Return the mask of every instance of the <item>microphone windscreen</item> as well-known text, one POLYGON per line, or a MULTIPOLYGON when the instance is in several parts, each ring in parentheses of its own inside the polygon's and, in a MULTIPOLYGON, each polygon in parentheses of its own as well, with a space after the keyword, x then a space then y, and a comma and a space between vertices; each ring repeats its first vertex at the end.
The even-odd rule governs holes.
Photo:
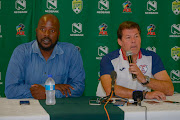
POLYGON ((126 55, 127 57, 133 55, 132 51, 126 51, 126 55))
POLYGON ((117 73, 114 71, 111 72, 111 77, 112 79, 116 79, 117 77, 117 73))

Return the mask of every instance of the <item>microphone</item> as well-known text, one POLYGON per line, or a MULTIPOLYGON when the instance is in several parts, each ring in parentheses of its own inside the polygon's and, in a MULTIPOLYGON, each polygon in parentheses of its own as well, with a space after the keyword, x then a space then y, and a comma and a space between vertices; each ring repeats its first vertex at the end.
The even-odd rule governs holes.
POLYGON ((112 71, 110 75, 111 75, 112 80, 111 85, 111 92, 115 90, 114 89, 115 81, 117 77, 117 73, 114 71, 112 71))
MULTIPOLYGON (((131 51, 127 51, 126 54, 127 58, 128 56, 128 61, 129 63, 133 63, 133 61, 132 57, 133 53, 131 51)), ((134 74, 132 74, 132 78, 135 79, 138 77, 134 74)))

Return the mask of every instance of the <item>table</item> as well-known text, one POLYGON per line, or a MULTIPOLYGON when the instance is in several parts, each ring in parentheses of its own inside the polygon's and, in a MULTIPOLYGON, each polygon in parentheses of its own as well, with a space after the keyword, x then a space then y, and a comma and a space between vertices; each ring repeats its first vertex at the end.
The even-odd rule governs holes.
POLYGON ((12 99, 0 98, 0 120, 49 120, 50 118, 49 119, 49 114, 43 109, 39 103, 39 101, 34 99, 12 99), (25 101, 23 100, 28 100, 30 101, 30 105, 21 105, 20 106, 19 101, 25 101))
MULTIPOLYGON (((104 109, 104 105, 99 105, 93 106, 95 105, 89 105, 89 101, 90 99, 94 99, 94 97, 88 97, 82 96, 84 97, 74 98, 64 98, 56 99, 56 105, 52 106, 49 106, 45 105, 45 100, 40 100, 40 103, 47 112, 49 113, 51 120, 89 120, 107 120, 107 116, 104 109)), ((110 116, 111 120, 124 120, 124 112, 116 106, 113 106, 113 104, 108 104, 106 107, 110 116)))
MULTIPOLYGON (((168 103, 160 101, 159 103, 153 104, 146 103, 145 101, 151 101, 149 100, 145 100, 142 102, 142 106, 146 106, 147 108, 147 120, 180 120, 180 104, 170 103, 168 103)), ((122 109, 124 112, 124 120, 146 120, 145 117, 145 107, 135 106, 123 106, 118 108, 122 109)), ((175 94, 172 96, 167 96, 167 100, 175 101, 180 102, 180 94, 175 94)), ((157 101, 156 99, 155 101, 157 101)))
MULTIPOLYGON (((67 120, 71 119, 80 120, 107 120, 107 117, 103 107, 103 105, 95 106, 90 106, 89 104, 89 100, 95 97, 87 97, 83 96, 85 97, 73 98, 62 98, 56 99, 56 105, 52 106, 48 106, 45 104, 45 100, 41 100, 27 99, 29 100, 31 104, 22 106, 23 105, 19 105, 19 99, 12 99, 0 98, 0 120, 67 120)), ((180 120, 180 104, 171 103, 167 103, 160 101, 159 103, 153 104, 146 103, 145 101, 149 101, 150 100, 145 100, 143 101, 142 102, 142 106, 146 106, 147 108, 147 120, 180 120)), ((145 117, 145 107, 135 106, 125 106, 117 107, 112 105, 114 104, 108 104, 107 107, 106 107, 110 116, 111 120, 146 120, 145 117)), ((180 102, 180 94, 175 94, 172 96, 167 96, 167 100, 175 101, 180 102)))

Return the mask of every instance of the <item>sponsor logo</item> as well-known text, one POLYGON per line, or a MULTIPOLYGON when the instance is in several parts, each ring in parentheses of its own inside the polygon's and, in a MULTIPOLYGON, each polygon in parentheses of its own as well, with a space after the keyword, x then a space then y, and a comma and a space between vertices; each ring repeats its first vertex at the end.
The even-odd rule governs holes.
POLYGON ((148 69, 147 65, 140 65, 139 68, 144 75, 146 73, 148 69))
MULTIPOLYGON (((0 24, 0 35, 1 34, 1 26, 0 24)), ((2 35, 1 35, 0 36, 1 39, 2 37, 2 35)))
POLYGON ((100 0, 98 3, 98 9, 101 10, 96 12, 99 14, 110 14, 110 11, 108 11, 109 9, 109 1, 107 0, 100 0))
POLYGON ((72 32, 75 34, 70 34, 70 36, 84 36, 84 34, 79 34, 82 33, 82 24, 80 23, 73 23, 72 26, 72 32))
POLYGON ((180 83, 180 70, 172 70, 170 74, 170 77, 173 83, 180 83))
POLYGON ((150 24, 147 28, 148 33, 146 34, 150 37, 155 37, 156 36, 155 32, 152 32, 155 30, 156 26, 154 24, 150 24))
POLYGON ((98 57, 96 57, 97 60, 101 60, 104 55, 108 54, 108 47, 107 46, 101 47, 103 46, 99 46, 98 49, 98 57))
POLYGON ((169 37, 180 37, 180 24, 173 24, 171 27, 171 33, 174 35, 169 35, 169 37))
POLYGON ((122 4, 124 9, 123 8, 123 13, 132 13, 131 8, 130 8, 132 4, 130 1, 127 1, 122 4))
POLYGON ((172 2, 172 10, 175 15, 179 15, 180 13, 180 1, 179 0, 175 0, 177 1, 172 2))
POLYGON ((59 13, 59 10, 55 10, 57 9, 57 0, 47 0, 46 3, 46 7, 49 9, 44 11, 46 12, 49 13, 59 13))
POLYGON ((159 13, 155 11, 157 11, 157 2, 155 1, 148 1, 147 4, 147 10, 150 12, 145 12, 145 14, 157 14, 159 13))
POLYGON ((77 14, 78 14, 82 11, 83 7, 83 1, 81 0, 73 0, 72 3, 72 10, 77 14))
POLYGON ((99 32, 100 30, 99 35, 100 36, 108 36, 108 34, 106 30, 107 30, 108 26, 104 23, 99 26, 99 32))
POLYGON ((180 47, 176 46, 172 48, 171 51, 171 57, 176 61, 178 61, 180 57, 180 47))
POLYGON ((24 25, 20 23, 17 27, 16 25, 16 32, 17 30, 16 36, 25 36, 25 31, 24 30, 25 26, 24 25))
POLYGON ((152 51, 156 53, 156 49, 153 45, 153 47, 148 46, 146 49, 147 50, 152 51))
POLYGON ((26 7, 26 0, 16 0, 15 2, 15 6, 16 10, 17 10, 19 11, 14 11, 15 14, 27 13, 27 11, 25 11, 26 7))
POLYGON ((122 71, 126 68, 124 67, 118 70, 122 71))

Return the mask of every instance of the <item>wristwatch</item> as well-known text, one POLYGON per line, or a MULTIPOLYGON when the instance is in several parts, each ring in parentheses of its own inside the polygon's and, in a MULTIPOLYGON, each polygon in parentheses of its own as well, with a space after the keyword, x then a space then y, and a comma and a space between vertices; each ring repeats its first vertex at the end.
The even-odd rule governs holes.
POLYGON ((143 85, 147 85, 150 81, 150 77, 149 76, 145 76, 146 82, 144 83, 140 83, 143 85))

